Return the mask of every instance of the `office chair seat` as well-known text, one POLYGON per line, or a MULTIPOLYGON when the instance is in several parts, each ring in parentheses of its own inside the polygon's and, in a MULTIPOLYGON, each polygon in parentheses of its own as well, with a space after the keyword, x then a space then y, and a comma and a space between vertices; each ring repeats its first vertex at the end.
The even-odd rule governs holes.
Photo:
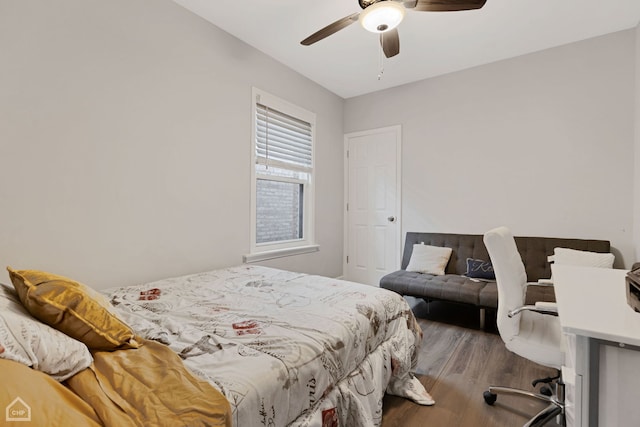
POLYGON ((506 348, 515 353, 536 363, 559 370, 564 362, 564 354, 565 344, 558 317, 551 316, 535 312, 525 311, 520 314, 520 329, 518 334, 505 341, 506 348))

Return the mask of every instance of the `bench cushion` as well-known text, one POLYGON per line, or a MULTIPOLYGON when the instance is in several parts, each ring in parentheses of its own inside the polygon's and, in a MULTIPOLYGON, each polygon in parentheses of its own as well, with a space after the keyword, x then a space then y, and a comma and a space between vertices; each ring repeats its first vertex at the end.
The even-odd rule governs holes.
POLYGON ((495 282, 479 281, 455 274, 447 274, 440 276, 400 270, 384 276, 381 280, 380 286, 403 295, 409 295, 422 298, 457 302, 475 305, 488 308, 497 308, 497 287, 495 282))
MULTIPOLYGON (((381 279, 380 286, 403 295, 409 295, 430 300, 440 300, 470 304, 485 308, 491 308, 496 309, 498 296, 496 282, 475 281, 464 276, 452 274, 437 276, 400 270, 385 276, 381 279)), ((551 302, 556 300, 553 286, 531 284, 527 287, 525 304, 532 305, 538 301, 544 301, 551 302)))

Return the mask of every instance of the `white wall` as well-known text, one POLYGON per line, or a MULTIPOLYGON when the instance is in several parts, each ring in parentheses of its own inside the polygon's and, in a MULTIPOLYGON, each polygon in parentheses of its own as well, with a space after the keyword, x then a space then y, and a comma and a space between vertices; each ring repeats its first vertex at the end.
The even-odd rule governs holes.
POLYGON ((403 136, 403 231, 427 231, 465 233, 480 233, 499 225, 507 225, 518 235, 608 239, 616 250, 618 266, 632 263, 634 256, 633 233, 634 125, 634 92, 635 30, 617 33, 510 59, 368 95, 347 99, 345 106, 345 133, 401 123, 403 136))
POLYGON ((316 233, 321 252, 273 260, 269 265, 330 276, 341 275, 342 263, 342 211, 342 140, 343 100, 168 0, 0 0, 0 265, 23 269, 41 269, 73 277, 99 289, 238 264, 249 250, 251 89, 252 85, 317 113, 316 233))

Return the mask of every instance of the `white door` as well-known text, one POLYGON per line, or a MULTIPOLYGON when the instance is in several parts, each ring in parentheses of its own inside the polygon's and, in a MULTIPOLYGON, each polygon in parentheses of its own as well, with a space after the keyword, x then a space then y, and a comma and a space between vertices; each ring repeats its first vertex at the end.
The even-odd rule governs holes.
POLYGON ((346 201, 345 222, 345 251, 344 278, 348 280, 378 286, 381 277, 400 268, 401 225, 400 220, 400 164, 401 130, 400 125, 367 131, 345 134, 346 172, 345 197, 346 201))

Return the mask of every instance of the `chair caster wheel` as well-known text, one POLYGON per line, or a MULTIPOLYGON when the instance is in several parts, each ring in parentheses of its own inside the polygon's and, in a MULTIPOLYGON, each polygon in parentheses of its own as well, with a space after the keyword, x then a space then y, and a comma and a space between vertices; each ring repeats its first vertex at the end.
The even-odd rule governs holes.
POLYGON ((497 396, 496 394, 492 393, 489 391, 485 391, 483 394, 484 399, 487 405, 492 405, 496 402, 497 396))
POLYGON ((552 390, 547 386, 543 386, 542 388, 541 386, 540 393, 543 395, 548 396, 552 396, 552 390))

